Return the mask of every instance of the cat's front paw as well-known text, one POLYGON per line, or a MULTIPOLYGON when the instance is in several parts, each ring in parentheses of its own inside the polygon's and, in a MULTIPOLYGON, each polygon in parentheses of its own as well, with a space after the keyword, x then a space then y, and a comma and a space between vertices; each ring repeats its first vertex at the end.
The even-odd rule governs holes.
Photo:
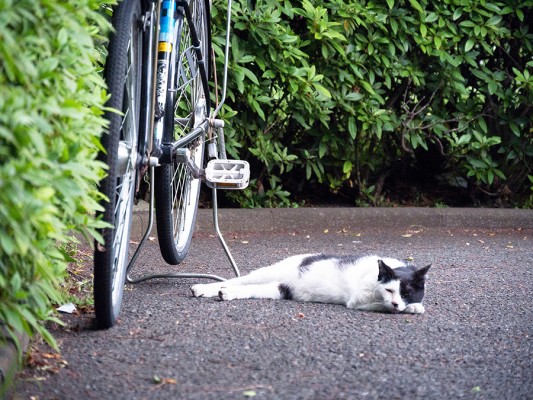
POLYGON ((196 284, 191 287, 191 290, 194 297, 215 297, 217 296, 220 289, 220 286, 211 284, 196 284))
POLYGON ((403 311, 403 313, 417 314, 421 314, 425 312, 425 308, 422 303, 411 303, 410 305, 409 303, 403 311))

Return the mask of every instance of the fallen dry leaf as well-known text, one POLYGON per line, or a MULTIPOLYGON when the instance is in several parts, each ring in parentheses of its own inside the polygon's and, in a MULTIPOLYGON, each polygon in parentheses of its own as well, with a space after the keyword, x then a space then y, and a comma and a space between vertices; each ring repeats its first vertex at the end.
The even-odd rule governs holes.
POLYGON ((154 382, 157 386, 155 387, 158 388, 164 385, 169 384, 177 384, 177 380, 173 378, 162 378, 157 375, 154 375, 153 378, 153 384, 154 382))
POLYGON ((27 360, 27 365, 31 368, 42 373, 59 373, 61 369, 67 366, 68 362, 62 358, 60 354, 58 353, 41 352, 37 350, 32 350, 29 354, 27 360))
POLYGON ((59 354, 57 353, 41 353, 41 355, 43 358, 52 359, 59 359, 61 358, 59 354))

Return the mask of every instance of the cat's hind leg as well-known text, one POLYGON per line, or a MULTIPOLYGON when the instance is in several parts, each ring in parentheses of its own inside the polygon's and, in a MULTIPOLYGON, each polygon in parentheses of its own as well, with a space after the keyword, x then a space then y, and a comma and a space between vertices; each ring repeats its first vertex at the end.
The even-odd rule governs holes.
MULTIPOLYGON (((217 297, 221 288, 225 288, 237 286, 265 284, 269 283, 276 282, 285 277, 297 274, 297 265, 291 268, 291 263, 286 264, 286 260, 272 265, 257 269, 246 275, 230 279, 225 281, 205 284, 197 284, 192 286, 191 289, 194 297, 217 297)), ((296 259, 296 257, 293 257, 288 260, 296 259)))
POLYGON ((248 299, 280 299, 289 298, 290 291, 288 287, 273 281, 272 283, 260 284, 254 284, 238 286, 229 286, 221 288, 218 295, 223 300, 248 299))
POLYGON ((271 278, 269 273, 272 267, 264 267, 243 276, 234 278, 224 281, 205 284, 197 284, 192 286, 191 289, 194 297, 217 297, 221 289, 231 286, 235 286, 252 284, 265 283, 269 282, 271 278))

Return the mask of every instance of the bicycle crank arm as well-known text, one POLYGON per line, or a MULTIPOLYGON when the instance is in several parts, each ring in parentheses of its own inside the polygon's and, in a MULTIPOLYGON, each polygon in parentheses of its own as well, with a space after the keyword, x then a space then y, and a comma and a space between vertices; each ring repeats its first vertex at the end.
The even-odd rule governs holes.
POLYGON ((175 154, 174 154, 176 162, 183 164, 185 164, 190 171, 193 178, 196 179, 203 179, 204 171, 199 168, 191 159, 191 151, 187 148, 180 148, 175 150, 175 154))

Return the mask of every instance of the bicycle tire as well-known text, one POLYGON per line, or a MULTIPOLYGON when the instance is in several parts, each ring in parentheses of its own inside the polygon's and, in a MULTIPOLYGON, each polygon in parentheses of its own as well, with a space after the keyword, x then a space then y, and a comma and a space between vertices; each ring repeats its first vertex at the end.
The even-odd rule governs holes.
POLYGON ((138 131, 141 89, 141 71, 142 37, 139 25, 141 14, 141 5, 140 0, 121 1, 114 9, 112 20, 114 31, 110 37, 104 75, 111 96, 105 107, 122 112, 106 111, 105 118, 109 121, 108 132, 102 136, 101 140, 104 151, 100 152, 99 159, 108 165, 107 176, 100 182, 100 191, 108 198, 100 202, 103 210, 99 213, 103 221, 109 223, 112 227, 101 230, 104 244, 96 243, 94 255, 94 304, 97 328, 106 329, 114 325, 121 309, 127 267, 129 262, 128 248, 130 239, 132 214, 136 185, 137 173, 138 131))
MULTIPOLYGON (((189 250, 197 212, 201 183, 200 179, 194 179, 186 164, 174 163, 160 166, 155 169, 155 192, 157 231, 161 253, 165 261, 173 266, 182 262, 189 250)), ((171 141, 184 137, 192 130, 208 118, 208 112, 205 99, 208 94, 204 93, 196 57, 191 42, 191 33, 186 19, 182 16, 177 20, 178 27, 169 69, 169 74, 166 106, 164 116, 164 133, 172 132, 167 139, 171 141)), ((191 12, 202 48, 204 59, 208 59, 210 44, 208 9, 206 1, 190 1, 191 12)), ((198 168, 202 168, 205 142, 205 133, 188 145, 192 159, 198 168)))

